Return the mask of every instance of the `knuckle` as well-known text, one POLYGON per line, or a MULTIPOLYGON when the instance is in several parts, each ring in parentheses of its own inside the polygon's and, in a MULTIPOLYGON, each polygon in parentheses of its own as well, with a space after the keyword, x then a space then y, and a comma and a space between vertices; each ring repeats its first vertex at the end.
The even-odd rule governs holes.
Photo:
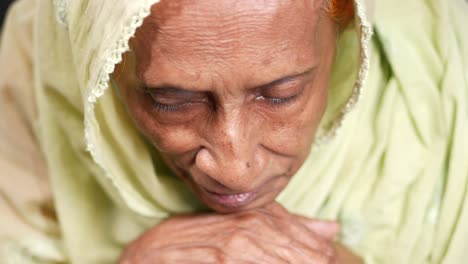
POLYGON ((318 257, 320 260, 321 261, 317 263, 323 263, 331 264, 338 263, 336 262, 338 258, 336 252, 334 251, 335 250, 330 248, 320 249, 320 253, 318 257))
POLYGON ((334 246, 331 242, 317 241, 316 240, 316 244, 314 248, 322 254, 331 257, 336 256, 336 250, 334 246))
POLYGON ((227 237, 225 242, 228 247, 235 247, 244 246, 248 244, 251 244, 251 240, 248 236, 246 231, 242 229, 236 229, 227 237))
POLYGON ((227 259, 224 251, 219 248, 215 247, 210 247, 205 249, 205 255, 204 260, 207 261, 211 263, 218 263, 223 264, 227 263, 227 259))
POLYGON ((261 230, 266 231, 271 228, 272 224, 272 219, 267 215, 263 213, 254 211, 250 211, 252 212, 248 212, 241 214, 240 213, 238 217, 237 215, 237 226, 251 230, 261 230))
POLYGON ((337 263, 337 259, 336 255, 321 254, 319 258, 320 258, 320 262, 317 263, 329 264, 333 264, 337 263))
POLYGON ((157 257, 158 257, 156 262, 148 262, 151 263, 193 263, 193 261, 198 261, 203 260, 203 263, 219 263, 223 264, 226 263, 226 257, 224 252, 220 249, 216 247, 208 246, 199 246, 199 247, 171 249, 165 249, 160 252, 157 257))
POLYGON ((215 256, 215 262, 213 263, 217 263, 224 264, 228 263, 228 260, 225 254, 222 250, 217 250, 215 253, 214 258, 215 256))
POLYGON ((325 255, 331 258, 336 258, 337 254, 337 252, 334 246, 330 243, 326 243, 321 246, 321 250, 323 253, 325 255))
POLYGON ((238 217, 239 222, 242 223, 252 225, 262 224, 264 221, 264 220, 261 214, 254 212, 245 212, 247 213, 241 214, 238 217))
POLYGON ((334 264, 336 263, 332 257, 321 254, 319 254, 311 258, 314 260, 310 263, 319 264, 334 264))

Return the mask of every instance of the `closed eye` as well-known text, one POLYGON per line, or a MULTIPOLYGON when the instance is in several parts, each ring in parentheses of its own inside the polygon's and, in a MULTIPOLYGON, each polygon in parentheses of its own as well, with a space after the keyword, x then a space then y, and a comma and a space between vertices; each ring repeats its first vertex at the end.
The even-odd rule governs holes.
POLYGON ((146 93, 151 97, 153 106, 154 106, 155 110, 163 112, 174 112, 182 110, 194 104, 207 102, 207 98, 206 93, 202 92, 198 92, 185 90, 171 87, 164 87, 162 88, 149 88, 145 89, 146 93))
POLYGON ((257 95, 256 100, 263 100, 273 105, 281 105, 293 102, 294 101, 301 96, 303 92, 305 87, 304 82, 301 78, 290 78, 282 80, 280 82, 274 83, 267 86, 261 87, 260 90, 259 95, 257 95))

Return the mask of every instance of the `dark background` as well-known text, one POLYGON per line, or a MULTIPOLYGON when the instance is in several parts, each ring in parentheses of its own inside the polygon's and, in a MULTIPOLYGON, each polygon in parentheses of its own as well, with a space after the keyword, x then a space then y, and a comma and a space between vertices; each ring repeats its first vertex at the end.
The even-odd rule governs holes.
POLYGON ((13 1, 14 0, 0 0, 0 27, 3 24, 4 16, 7 8, 13 1))

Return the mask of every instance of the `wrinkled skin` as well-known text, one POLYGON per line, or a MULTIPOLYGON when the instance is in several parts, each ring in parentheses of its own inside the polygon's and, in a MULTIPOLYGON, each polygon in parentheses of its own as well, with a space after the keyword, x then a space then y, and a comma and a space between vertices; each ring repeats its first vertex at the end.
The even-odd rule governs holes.
POLYGON ((336 27, 334 23, 321 14, 320 8, 311 1, 236 1, 232 0, 214 1, 164 1, 153 9, 153 16, 146 20, 132 44, 134 52, 127 56, 125 67, 129 69, 135 68, 134 73, 118 80, 128 108, 138 127, 153 143, 176 174, 187 182, 201 200, 218 212, 230 212, 262 206, 272 201, 284 188, 308 155, 315 132, 326 107, 328 81, 333 60, 336 27), (232 194, 256 192, 256 199, 243 206, 225 206, 210 199, 206 190, 217 193, 232 194))
POLYGON ((146 20, 132 41, 132 52, 126 54, 114 77, 121 90, 125 104, 137 127, 154 145, 175 174, 186 182, 203 202, 217 212, 230 215, 190 216, 171 219, 156 227, 130 246, 121 263, 165 263, 160 261, 182 256, 191 260, 208 255, 216 258, 223 248, 222 258, 231 259, 243 254, 267 259, 266 263, 282 263, 281 258, 297 263, 335 263, 337 258, 331 240, 319 235, 337 226, 333 223, 320 225, 324 232, 308 232, 303 224, 284 210, 280 210, 282 216, 269 212, 266 217, 262 210, 268 211, 277 196, 306 159, 320 120, 326 108, 328 81, 334 56, 337 26, 320 10, 324 0, 310 1, 280 0, 261 1, 213 0, 164 0, 153 7, 151 16, 146 20), (244 214, 257 224, 253 226, 246 224, 244 214), (232 199, 239 194, 248 194, 248 199, 232 199), (318 260, 311 262, 303 261, 305 256, 318 260), (236 239, 247 242, 243 246, 236 239), (258 233, 258 228, 264 228, 263 233, 258 233), (281 238, 284 243, 276 244, 281 238), (285 227, 279 233, 278 227, 285 227))
POLYGON ((212 214, 193 216, 182 216, 174 217, 160 224, 132 244, 121 257, 120 264, 185 263, 215 263, 232 264, 259 263, 277 264, 294 263, 304 263, 329 264, 344 263, 348 264, 360 263, 360 260, 348 253, 343 247, 336 245, 331 241, 338 231, 338 225, 330 222, 315 221, 298 215, 290 214, 276 202, 261 208, 230 214, 212 214))

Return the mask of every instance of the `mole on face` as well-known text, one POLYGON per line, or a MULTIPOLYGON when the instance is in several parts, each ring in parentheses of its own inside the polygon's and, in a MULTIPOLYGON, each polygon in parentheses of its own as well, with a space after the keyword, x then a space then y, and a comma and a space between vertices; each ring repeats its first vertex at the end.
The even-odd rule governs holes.
POLYGON ((152 13, 138 30, 132 43, 133 65, 127 69, 127 77, 116 80, 122 89, 126 105, 136 124, 141 131, 154 145, 174 172, 188 183, 200 199, 213 209, 225 212, 259 206, 273 200, 286 185, 291 176, 298 170, 308 153, 316 130, 326 106, 328 80, 333 59, 336 27, 334 23, 322 15, 316 1, 273 0, 269 1, 207 0, 191 0, 173 1, 164 0, 152 8, 152 13), (212 199, 210 193, 226 194, 255 193, 255 199, 233 207, 212 199))

